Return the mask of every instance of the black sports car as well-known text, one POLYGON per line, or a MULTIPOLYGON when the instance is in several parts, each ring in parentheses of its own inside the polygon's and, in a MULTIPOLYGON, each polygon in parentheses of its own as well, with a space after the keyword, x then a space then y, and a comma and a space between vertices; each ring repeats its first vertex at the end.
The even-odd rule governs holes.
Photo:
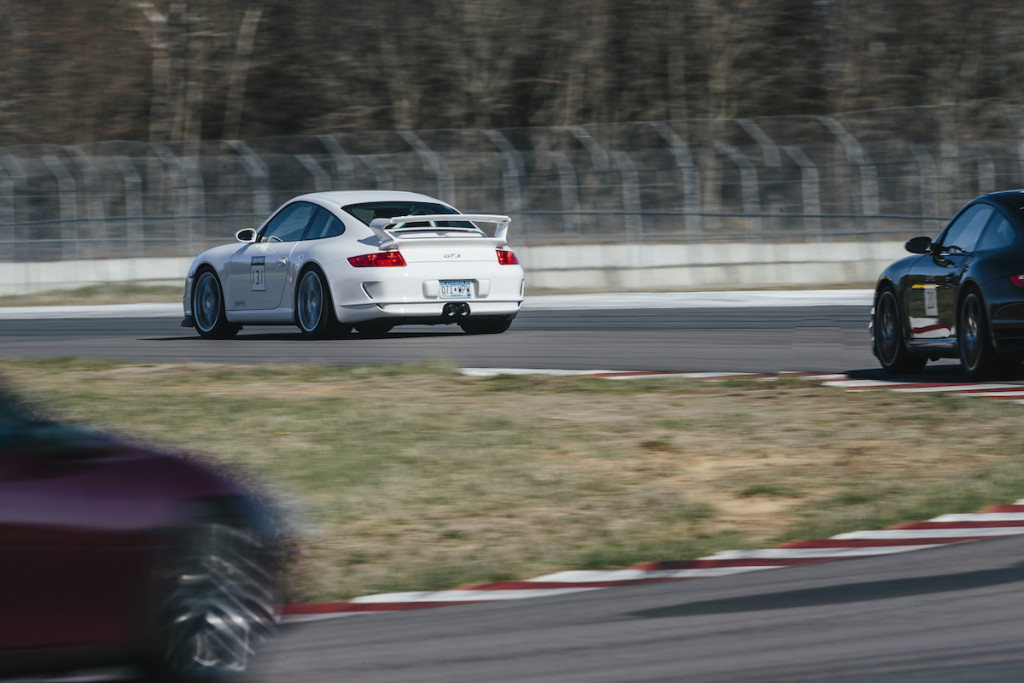
POLYGON ((883 368, 892 375, 919 372, 929 360, 959 357, 966 375, 975 380, 1015 369, 1024 356, 1024 189, 987 194, 968 202, 933 240, 926 236, 911 238, 905 248, 913 254, 887 266, 877 281, 871 319, 872 347, 883 368))

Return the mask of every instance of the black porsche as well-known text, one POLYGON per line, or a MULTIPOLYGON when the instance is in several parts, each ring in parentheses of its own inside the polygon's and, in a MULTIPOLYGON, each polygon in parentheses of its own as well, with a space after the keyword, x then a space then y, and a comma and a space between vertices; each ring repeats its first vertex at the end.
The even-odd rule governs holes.
POLYGON ((925 236, 911 238, 905 248, 912 254, 888 266, 877 280, 871 318, 872 348, 884 370, 893 375, 919 372, 930 359, 959 358, 966 374, 974 380, 1016 370, 1024 356, 1024 189, 987 194, 966 203, 935 239, 925 236))

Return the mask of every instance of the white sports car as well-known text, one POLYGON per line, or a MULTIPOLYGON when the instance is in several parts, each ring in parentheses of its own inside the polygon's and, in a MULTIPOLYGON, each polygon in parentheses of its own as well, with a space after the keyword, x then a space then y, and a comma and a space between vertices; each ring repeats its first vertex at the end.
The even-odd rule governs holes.
POLYGON ((194 326, 202 337, 221 338, 234 336, 243 325, 297 324, 304 335, 316 338, 339 336, 355 329, 362 334, 382 335, 398 324, 458 324, 467 334, 499 333, 508 329, 524 299, 524 271, 505 240, 510 218, 499 215, 462 214, 442 201, 420 194, 392 191, 338 191, 306 194, 286 202, 257 229, 247 228, 236 233, 237 243, 215 247, 196 257, 189 270, 183 298, 184 326, 194 326), (480 225, 494 226, 490 235, 480 225))

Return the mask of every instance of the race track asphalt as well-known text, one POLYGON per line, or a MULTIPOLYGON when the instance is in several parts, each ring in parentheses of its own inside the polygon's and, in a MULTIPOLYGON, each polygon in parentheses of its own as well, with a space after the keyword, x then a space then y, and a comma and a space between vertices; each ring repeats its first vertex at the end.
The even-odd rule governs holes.
POLYGON ((811 293, 714 293, 539 297, 529 300, 509 331, 500 335, 468 336, 453 326, 402 326, 380 340, 356 335, 341 340, 311 341, 303 339, 294 326, 246 327, 235 340, 203 340, 191 329, 181 327, 179 306, 77 307, 62 309, 0 309, 0 358, 78 356, 149 362, 286 363, 326 363, 340 365, 441 361, 476 367, 524 367, 581 369, 774 372, 792 370, 826 372, 876 367, 868 342, 869 295, 840 292, 811 293))
MULTIPOLYGON (((783 568, 724 577, 595 591, 546 599, 470 605, 411 612, 353 616, 287 627, 247 681, 273 681, 588 683, 678 681, 719 682, 816 681, 820 683, 988 683, 1023 680, 1024 544, 1019 536, 901 554, 783 568)), ((507 334, 474 337, 440 328, 408 328, 379 339, 304 340, 294 328, 255 328, 232 340, 208 341, 179 326, 175 313, 93 311, 80 317, 0 312, 0 358, 80 356, 154 362, 200 361, 226 363, 320 362, 343 365, 441 360, 465 366, 579 369, 776 372, 780 371, 847 372, 867 378, 879 375, 868 345, 867 320, 870 302, 862 298, 795 300, 786 294, 773 301, 733 294, 705 304, 671 302, 670 298, 608 301, 597 307, 550 304, 525 309, 507 334)), ((922 377, 957 378, 956 364, 944 363, 928 367, 922 377)))

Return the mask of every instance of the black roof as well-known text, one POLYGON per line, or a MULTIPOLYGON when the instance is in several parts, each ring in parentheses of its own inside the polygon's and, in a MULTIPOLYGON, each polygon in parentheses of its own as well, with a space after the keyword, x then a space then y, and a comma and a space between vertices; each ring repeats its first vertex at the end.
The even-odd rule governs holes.
POLYGON ((1000 205, 1012 213, 1024 208, 1024 190, 1019 189, 1017 190, 1009 190, 990 193, 977 198, 989 201, 1000 205))

